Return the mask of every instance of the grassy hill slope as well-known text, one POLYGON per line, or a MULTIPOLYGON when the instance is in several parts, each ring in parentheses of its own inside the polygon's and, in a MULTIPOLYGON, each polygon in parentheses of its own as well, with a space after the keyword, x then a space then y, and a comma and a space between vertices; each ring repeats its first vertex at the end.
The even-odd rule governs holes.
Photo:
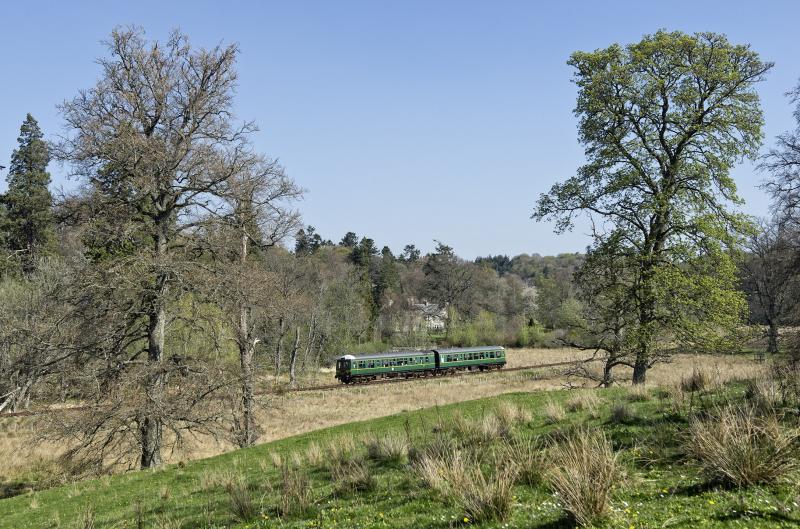
MULTIPOLYGON (((207 459, 150 471, 103 477, 0 501, 0 528, 116 528, 285 527, 400 528, 419 527, 444 528, 468 526, 538 528, 575 527, 546 480, 536 474, 524 484, 520 479, 509 491, 510 514, 504 519, 479 523, 458 500, 425 486, 418 472, 411 471, 409 456, 416 461, 440 442, 470 452, 491 483, 494 470, 510 439, 545 446, 563 442, 581 428, 602 428, 617 453, 622 472, 615 480, 610 509, 601 525, 609 527, 797 527, 800 522, 797 487, 788 482, 740 489, 717 484, 702 476, 686 453, 688 414, 712 408, 722 400, 744 399, 742 386, 731 386, 715 392, 703 391, 687 394, 677 391, 632 392, 623 388, 587 392, 563 391, 506 395, 406 413, 331 428, 207 459)), ((538 462, 545 474, 548 458, 538 462)))

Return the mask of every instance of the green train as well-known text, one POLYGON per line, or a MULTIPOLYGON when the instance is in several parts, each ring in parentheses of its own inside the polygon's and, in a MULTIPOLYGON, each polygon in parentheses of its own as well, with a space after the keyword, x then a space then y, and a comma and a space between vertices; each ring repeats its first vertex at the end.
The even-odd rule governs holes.
POLYGON ((436 349, 408 352, 393 352, 364 355, 346 355, 339 358, 336 363, 336 378, 346 384, 372 381, 380 378, 432 376, 440 376, 462 370, 482 370, 499 369, 506 365, 505 349, 500 346, 486 346, 482 347, 436 349))

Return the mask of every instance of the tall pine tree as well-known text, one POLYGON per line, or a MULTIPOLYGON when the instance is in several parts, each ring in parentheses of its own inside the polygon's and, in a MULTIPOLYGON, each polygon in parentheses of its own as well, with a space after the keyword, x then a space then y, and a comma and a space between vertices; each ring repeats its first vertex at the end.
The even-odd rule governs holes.
POLYGON ((37 258, 48 251, 52 245, 54 237, 52 210, 52 196, 49 191, 50 175, 47 171, 47 166, 50 160, 50 152, 37 121, 28 113, 21 127, 18 142, 20 147, 12 153, 9 171, 7 177, 8 189, 2 200, 5 209, 4 242, 7 249, 20 258, 23 271, 28 274, 34 270, 37 258))

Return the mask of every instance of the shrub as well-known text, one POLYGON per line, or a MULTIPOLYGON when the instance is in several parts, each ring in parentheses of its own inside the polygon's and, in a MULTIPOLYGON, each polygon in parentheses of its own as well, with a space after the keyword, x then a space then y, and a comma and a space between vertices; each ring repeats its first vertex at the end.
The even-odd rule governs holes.
POLYGON ((383 437, 375 437, 369 440, 367 444, 367 451, 369 458, 377 462, 398 466, 404 463, 408 453, 408 443, 402 437, 395 435, 388 435, 383 437))
POLYGON ((345 494, 355 492, 365 492, 374 490, 377 485, 377 481, 371 469, 367 460, 362 457, 358 457, 345 461, 341 461, 334 464, 331 468, 331 476, 334 486, 334 490, 339 494, 345 494))
POLYGON ((554 424, 562 421, 566 416, 564 409, 561 405, 552 400, 548 400, 544 407, 542 412, 546 422, 550 424, 554 424))
POLYGON ((288 465, 284 465, 281 470, 281 487, 280 510, 282 516, 288 516, 308 513, 313 503, 313 491, 310 480, 300 469, 292 467, 288 465))
POLYGON ((688 444, 691 455, 696 459, 707 478, 742 487, 759 484, 772 484, 785 480, 800 467, 800 434, 797 429, 783 427, 774 415, 759 417, 751 407, 729 406, 719 410, 716 417, 705 420, 694 419, 689 429, 688 444))
POLYGON ((550 484, 558 494, 564 509, 577 523, 584 526, 589 525, 605 517, 608 511, 610 496, 620 474, 617 455, 613 450, 610 442, 602 432, 581 430, 567 440, 564 444, 556 445, 550 450, 549 457, 551 464, 547 474, 550 484))
POLYGON ((704 390, 708 383, 708 377, 705 372, 695 367, 691 375, 687 377, 682 378, 680 385, 681 389, 686 392, 698 392, 704 390))
POLYGON ((595 414, 600 402, 600 400, 595 392, 590 390, 581 390, 572 395, 566 402, 566 409, 571 412, 586 411, 591 415, 595 414))
POLYGON ((245 522, 253 519, 257 514, 255 506, 252 500, 250 488, 242 476, 238 478, 230 481, 226 484, 226 491, 228 495, 230 509, 235 516, 240 520, 245 522))

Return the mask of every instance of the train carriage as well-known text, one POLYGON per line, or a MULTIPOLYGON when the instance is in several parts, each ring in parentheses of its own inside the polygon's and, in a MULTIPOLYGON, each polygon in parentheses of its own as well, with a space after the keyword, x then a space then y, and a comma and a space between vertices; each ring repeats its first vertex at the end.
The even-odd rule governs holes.
POLYGON ((436 367, 436 356, 433 350, 428 351, 396 352, 355 356, 351 355, 342 356, 337 360, 336 371, 336 378, 345 383, 374 380, 380 378, 403 376, 415 376, 428 372, 433 372, 436 367))
POLYGON ((499 346, 486 346, 482 347, 437 349, 411 352, 404 351, 362 355, 346 355, 339 358, 336 364, 336 378, 344 383, 365 382, 382 378, 444 375, 461 370, 481 370, 498 369, 504 366, 506 361, 504 348, 499 346))
POLYGON ((440 349, 436 350, 438 357, 437 368, 444 370, 469 370, 478 369, 482 370, 493 369, 498 369, 504 366, 506 362, 504 347, 494 346, 487 347, 458 348, 440 349))

